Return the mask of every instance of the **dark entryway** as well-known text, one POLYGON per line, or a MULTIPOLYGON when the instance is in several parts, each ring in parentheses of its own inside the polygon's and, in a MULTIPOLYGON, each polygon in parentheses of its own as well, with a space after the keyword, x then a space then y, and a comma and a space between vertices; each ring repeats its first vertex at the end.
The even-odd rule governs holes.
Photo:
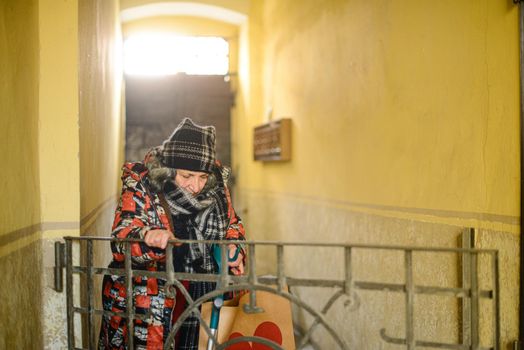
POLYGON ((126 161, 137 161, 142 160, 145 153, 149 148, 159 145, 165 140, 184 117, 190 117, 195 123, 203 125, 215 125, 217 133, 217 158, 224 164, 230 166, 231 162, 230 147, 230 110, 234 100, 230 88, 230 84, 220 75, 194 75, 179 74, 159 77, 126 76, 126 161))

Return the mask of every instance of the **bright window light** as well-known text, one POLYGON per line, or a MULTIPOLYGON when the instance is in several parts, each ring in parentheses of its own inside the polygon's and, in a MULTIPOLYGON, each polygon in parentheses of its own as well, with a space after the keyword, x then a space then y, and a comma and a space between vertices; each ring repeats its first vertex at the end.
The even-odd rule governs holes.
POLYGON ((135 75, 170 75, 178 73, 184 73, 192 75, 227 75, 229 66, 229 46, 227 41, 219 37, 194 37, 152 33, 150 34, 137 34, 130 37, 124 42, 124 69, 126 74, 135 75))

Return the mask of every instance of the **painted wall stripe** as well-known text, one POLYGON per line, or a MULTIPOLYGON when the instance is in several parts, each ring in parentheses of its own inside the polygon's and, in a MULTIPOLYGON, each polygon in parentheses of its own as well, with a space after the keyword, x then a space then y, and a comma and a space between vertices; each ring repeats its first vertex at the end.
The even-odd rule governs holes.
POLYGON ((29 236, 39 231, 40 231, 41 224, 39 223, 37 224, 36 224, 19 229, 0 235, 0 246, 3 246, 8 244, 19 239, 21 239, 29 236))
POLYGON ((69 231, 68 234, 76 232, 79 235, 80 226, 97 217, 104 208, 115 200, 116 196, 111 196, 90 212, 79 222, 77 221, 70 221, 58 222, 60 221, 38 223, 12 231, 0 235, 0 247, 2 247, 3 255, 18 249, 19 244, 13 244, 16 242, 22 240, 29 242, 33 242, 43 237, 46 238, 50 237, 57 238, 61 236, 48 231, 69 231), (40 234, 43 232, 47 233, 44 235, 40 234), (9 245, 12 249, 7 249, 9 245))
POLYGON ((107 205, 112 203, 117 200, 116 199, 116 195, 113 195, 108 198, 96 207, 84 217, 80 220, 80 225, 83 226, 89 221, 93 218, 99 215, 100 212, 104 210, 107 205))
MULTIPOLYGON (((410 215, 420 215, 453 220, 474 220, 487 223, 492 222, 513 226, 520 227, 520 217, 514 216, 486 213, 465 212, 457 211, 422 208, 393 206, 364 203, 339 200, 331 200, 310 196, 303 196, 294 194, 273 192, 255 189, 250 189, 244 188, 241 190, 248 194, 275 197, 282 199, 290 199, 302 202, 308 202, 330 207, 346 208, 350 210, 366 211, 366 209, 370 210, 375 214, 380 215, 380 211, 389 214, 385 216, 391 217, 392 212, 402 213, 401 217, 404 218, 406 214, 410 215)), ((438 219, 434 222, 438 223, 438 219)))

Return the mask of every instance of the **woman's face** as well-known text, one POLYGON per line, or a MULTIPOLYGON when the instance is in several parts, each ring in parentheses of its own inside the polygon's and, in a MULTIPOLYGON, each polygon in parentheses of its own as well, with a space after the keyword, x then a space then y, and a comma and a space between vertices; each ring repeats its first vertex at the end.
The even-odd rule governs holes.
POLYGON ((177 169, 176 171, 175 182, 178 186, 183 188, 195 196, 199 194, 202 190, 206 184, 209 176, 209 174, 204 172, 184 170, 182 169, 177 169))

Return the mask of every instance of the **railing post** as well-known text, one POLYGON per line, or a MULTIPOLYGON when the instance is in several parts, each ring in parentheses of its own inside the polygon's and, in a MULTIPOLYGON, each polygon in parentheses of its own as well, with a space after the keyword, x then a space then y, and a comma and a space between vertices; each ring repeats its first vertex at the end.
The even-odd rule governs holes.
POLYGON ((87 320, 88 334, 88 339, 89 349, 95 349, 95 344, 94 321, 93 319, 94 315, 93 310, 94 306, 93 293, 93 241, 89 238, 86 243, 87 245, 86 249, 87 285, 87 302, 88 316, 87 320))
POLYGON ((68 350, 72 350, 75 348, 74 333, 74 317, 73 292, 72 269, 72 243, 71 239, 66 239, 65 253, 66 271, 66 286, 67 290, 66 295, 67 319, 68 346, 68 350))
MULTIPOLYGON (((469 347, 471 343, 472 317, 471 319, 471 298, 466 295, 461 299, 462 311, 462 345, 469 347)), ((461 275, 462 275, 461 282, 462 280, 461 287, 465 290, 471 290, 471 258, 472 254, 467 252, 461 252, 461 264, 462 268, 461 275)), ((474 230, 471 228, 465 228, 462 233, 462 249, 470 249, 473 247, 474 237, 474 230)))
POLYGON ((131 242, 125 242, 125 266, 126 288, 126 311, 128 330, 128 349, 133 350, 134 348, 134 315, 133 292, 133 282, 132 284, 133 276, 132 268, 131 251, 131 242))
MULTIPOLYGON (((248 281, 250 285, 256 285, 257 281, 255 261, 255 245, 252 243, 248 243, 248 252, 249 268, 248 281)), ((256 302, 256 290, 252 288, 249 292, 249 304, 244 304, 243 308, 246 313, 254 313, 263 312, 263 308, 257 307, 256 302)))
POLYGON ((414 322, 414 285, 413 281, 412 260, 412 250, 405 250, 405 273, 406 303, 406 342, 408 350, 415 350, 414 322))
POLYGON ((350 247, 345 247, 345 276, 344 291, 346 295, 350 296, 351 299, 352 297, 352 287, 353 283, 352 274, 352 248, 350 247))
POLYGON ((64 243, 57 241, 54 246, 55 259, 54 274, 54 290, 59 293, 63 292, 63 269, 65 265, 64 250, 64 243))
POLYGON ((494 350, 500 350, 500 315, 499 292, 499 261, 498 252, 494 252, 491 256, 492 256, 492 271, 494 287, 493 290, 493 297, 494 315, 493 319, 494 337, 494 350))
POLYGON ((472 349, 476 350, 480 349, 479 326, 479 289, 477 271, 477 263, 478 257, 476 251, 471 254, 470 275, 471 273, 471 323, 471 343, 472 349))
POLYGON ((229 277, 229 269, 228 264, 229 254, 228 247, 224 244, 220 244, 221 260, 221 268, 219 281, 218 286, 218 288, 223 288, 227 286, 228 285, 229 277))
POLYGON ((278 244, 277 247, 277 290, 281 293, 286 284, 285 272, 284 267, 284 247, 282 244, 278 244))
MULTIPOLYGON (((174 286, 171 288, 174 288, 175 275, 173 259, 173 252, 174 246, 171 244, 169 242, 166 248, 166 264, 167 282, 169 286, 174 286)), ((176 293, 173 295, 168 295, 173 298, 177 297, 175 296, 176 293)))

